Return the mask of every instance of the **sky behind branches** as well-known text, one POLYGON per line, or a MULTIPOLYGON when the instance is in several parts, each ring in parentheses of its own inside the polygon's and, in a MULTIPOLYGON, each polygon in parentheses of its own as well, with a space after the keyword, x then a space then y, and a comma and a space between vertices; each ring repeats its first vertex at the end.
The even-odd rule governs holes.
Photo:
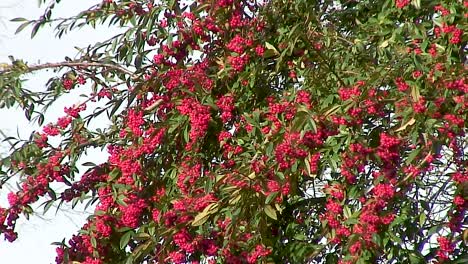
MULTIPOLYGON (((38 0, 0 0, 0 64, 9 62, 8 56, 12 55, 16 58, 24 60, 30 64, 64 61, 64 56, 74 57, 77 53, 76 47, 83 47, 112 36, 117 32, 105 28, 97 29, 87 28, 73 32, 59 39, 55 38, 55 34, 52 27, 47 26, 39 31, 32 41, 30 37, 31 27, 27 28, 17 35, 13 34, 21 23, 8 22, 13 18, 22 17, 29 19, 36 19, 42 14, 44 7, 38 7, 38 0)), ((25 221, 24 217, 20 219, 17 228, 20 237, 13 243, 9 243, 0 238, 0 263, 4 264, 15 263, 55 263, 55 246, 51 246, 51 242, 58 242, 65 238, 67 240, 84 224, 86 215, 82 210, 74 211, 64 206, 55 216, 55 211, 52 207, 44 217, 40 214, 31 217, 31 221, 25 221)), ((16 109, 2 110, 0 112, 0 129, 8 135, 15 136, 25 139, 39 127, 29 124, 22 111, 16 109)), ((53 10, 56 15, 62 17, 71 16, 100 2, 100 0, 81 0, 77 1, 63 1, 53 10)), ((24 87, 34 91, 44 90, 46 81, 53 76, 52 70, 28 75, 24 87)), ((44 124, 55 121, 59 116, 63 115, 63 107, 72 102, 77 101, 76 95, 71 94, 66 96, 54 107, 49 110, 44 124)), ((9 186, 0 189, 0 206, 7 207, 6 196, 10 189, 15 190, 15 185, 12 181, 9 186)), ((87 156, 95 162, 105 160, 104 156, 97 151, 87 156)), ((3 142, 0 135, 0 156, 5 154, 9 147, 7 142, 3 142)), ((38 203, 33 208, 40 212, 38 203)))

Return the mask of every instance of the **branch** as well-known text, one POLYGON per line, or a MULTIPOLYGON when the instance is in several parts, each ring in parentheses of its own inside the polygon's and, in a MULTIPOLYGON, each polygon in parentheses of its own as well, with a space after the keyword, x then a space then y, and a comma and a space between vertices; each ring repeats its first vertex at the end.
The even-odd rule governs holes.
POLYGON ((11 142, 8 135, 5 134, 1 128, 0 131, 0 135, 5 139, 2 141, 7 141, 9 145, 13 148, 14 147, 14 143, 11 142))
MULTIPOLYGON (((83 68, 96 67, 112 69, 131 76, 133 79, 137 79, 138 75, 135 74, 131 71, 127 69, 116 64, 93 62, 68 61, 64 62, 52 63, 48 63, 33 65, 29 66, 24 64, 18 67, 22 69, 24 73, 28 73, 36 71, 45 69, 66 67, 75 68, 83 68)), ((9 73, 13 71, 18 66, 13 63, 13 65, 8 65, 0 68, 0 75, 9 73)))

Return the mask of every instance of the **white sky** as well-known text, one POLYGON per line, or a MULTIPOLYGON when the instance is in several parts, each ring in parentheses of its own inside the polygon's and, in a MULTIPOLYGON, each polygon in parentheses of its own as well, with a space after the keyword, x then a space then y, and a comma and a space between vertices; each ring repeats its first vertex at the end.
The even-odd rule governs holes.
MULTIPOLYGON (((114 35, 116 31, 108 30, 96 30, 89 28, 63 36, 60 40, 55 38, 52 29, 47 27, 40 30, 34 39, 30 39, 30 28, 26 29, 18 35, 13 34, 20 23, 9 22, 11 18, 20 17, 34 19, 38 18, 42 13, 43 8, 38 8, 38 0, 0 0, 0 63, 8 62, 8 55, 13 55, 17 58, 21 58, 30 63, 41 62, 52 62, 63 61, 65 56, 73 57, 76 53, 75 46, 84 47, 97 41, 106 39, 114 35)), ((17 228, 20 237, 13 244, 0 239, 0 263, 55 263, 55 246, 51 246, 52 242, 60 241, 64 238, 69 239, 84 223, 86 215, 79 212, 61 211, 55 216, 55 211, 52 207, 44 217, 33 216, 30 221, 19 221, 17 228)), ((22 138, 27 138, 35 128, 29 124, 21 111, 13 110, 0 110, 0 129, 10 135, 15 135, 18 130, 22 138)), ((69 16, 102 1, 98 0, 77 0, 73 1, 62 1, 54 10, 55 14, 61 17, 69 16)), ((44 89, 44 83, 51 77, 52 71, 31 75, 25 87, 32 90, 39 90, 44 89)), ((46 123, 53 121, 58 117, 63 115, 63 106, 73 103, 77 98, 69 98, 62 99, 68 103, 59 105, 51 110, 49 114, 50 119, 46 119, 46 123)), ((9 191, 5 189, 0 189, 0 205, 5 207, 7 203, 5 197, 9 191)), ((88 157, 96 163, 103 161, 104 157, 97 152, 88 157)), ((0 150, 4 151, 5 143, 0 143, 0 150)))

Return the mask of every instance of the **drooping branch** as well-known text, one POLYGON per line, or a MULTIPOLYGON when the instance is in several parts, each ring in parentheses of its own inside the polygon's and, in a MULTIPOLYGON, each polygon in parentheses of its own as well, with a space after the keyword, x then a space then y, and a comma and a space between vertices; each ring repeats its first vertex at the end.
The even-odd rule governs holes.
POLYGON ((48 69, 67 67, 74 68, 91 68, 89 67, 105 68, 113 70, 129 75, 134 79, 137 79, 138 77, 135 73, 121 66, 116 64, 96 62, 74 61, 64 61, 66 62, 48 63, 32 65, 27 65, 23 63, 19 64, 15 64, 15 61, 13 64, 4 66, 5 67, 0 68, 0 75, 7 74, 19 68, 24 73, 28 73, 41 70, 48 69))

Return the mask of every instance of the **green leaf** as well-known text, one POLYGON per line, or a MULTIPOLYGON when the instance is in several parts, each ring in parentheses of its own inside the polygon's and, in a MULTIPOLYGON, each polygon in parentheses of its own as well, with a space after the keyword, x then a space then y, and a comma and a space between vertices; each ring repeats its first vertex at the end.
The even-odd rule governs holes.
POLYGON ((45 214, 52 206, 53 205, 55 201, 54 200, 50 200, 48 201, 47 201, 44 207, 43 213, 45 214))
POLYGON ((97 248, 97 241, 95 236, 91 236, 90 240, 91 244, 93 247, 93 248, 97 248))
POLYGON ((409 153, 407 160, 406 158, 405 162, 407 165, 411 164, 411 163, 417 156, 420 153, 421 149, 419 148, 412 150, 410 154, 409 153))
POLYGON ((134 233, 134 231, 132 230, 125 232, 124 234, 120 239, 120 244, 119 242, 120 249, 124 249, 128 244, 130 240, 134 233))
POLYGON ((280 193, 276 192, 273 192, 269 194, 265 200, 265 204, 267 204, 267 205, 271 203, 278 195, 280 193))
POLYGON ((128 257, 125 263, 126 264, 134 264, 135 263, 133 257, 133 255, 132 255, 128 256, 128 257))
POLYGON ((109 174, 109 179, 110 181, 114 181, 116 179, 120 176, 120 170, 118 168, 114 168, 109 174))
POLYGON ((420 254, 419 252, 415 253, 413 252, 409 254, 409 259, 411 264, 426 263, 424 259, 420 254))
POLYGON ((419 219, 419 225, 422 227, 424 224, 427 218, 426 214, 424 212, 420 214, 419 219))
POLYGON ((31 32, 31 38, 34 38, 37 33, 39 29, 42 25, 42 22, 40 22, 36 23, 33 27, 33 28, 31 32))
POLYGON ((15 34, 17 34, 24 30, 26 27, 32 23, 32 21, 28 21, 22 24, 16 29, 15 34))
POLYGON ((26 18, 18 17, 16 18, 14 18, 9 21, 14 22, 20 22, 27 21, 27 19, 26 18))

